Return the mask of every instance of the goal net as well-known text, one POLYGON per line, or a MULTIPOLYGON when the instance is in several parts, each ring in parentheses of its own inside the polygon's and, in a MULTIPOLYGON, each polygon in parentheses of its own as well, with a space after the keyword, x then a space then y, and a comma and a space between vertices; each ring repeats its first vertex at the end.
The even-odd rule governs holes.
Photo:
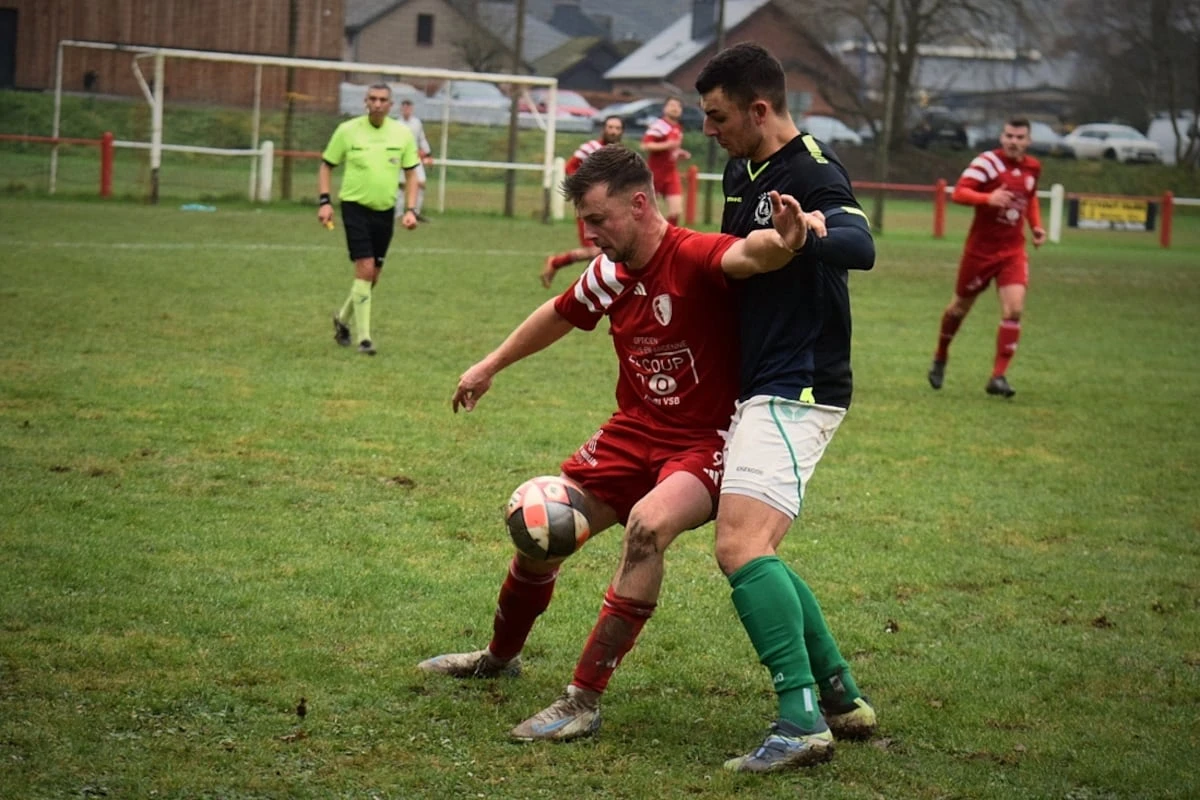
MULTIPOLYGON (((113 193, 166 201, 205 202, 236 198, 265 202, 306 198, 314 194, 317 161, 335 126, 349 116, 363 114, 366 86, 384 81, 393 87, 393 116, 400 113, 400 99, 410 98, 424 123, 435 161, 428 177, 429 196, 436 207, 494 211, 502 208, 507 173, 515 175, 517 210, 546 214, 550 207, 554 175, 555 115, 520 114, 517 156, 512 160, 488 160, 505 151, 511 102, 499 87, 520 95, 535 86, 548 87, 553 98, 558 85, 555 78, 167 48, 130 46, 104 42, 60 41, 56 65, 52 137, 61 140, 98 136, 96 117, 108 122, 114 135, 113 193), (490 98, 464 97, 466 87, 497 86, 490 98), (105 76, 99 93, 79 85, 89 74, 105 76), (105 114, 85 113, 99 104, 105 105, 105 114)), ((50 157, 49 191, 95 185, 96 148, 53 146, 50 157)))

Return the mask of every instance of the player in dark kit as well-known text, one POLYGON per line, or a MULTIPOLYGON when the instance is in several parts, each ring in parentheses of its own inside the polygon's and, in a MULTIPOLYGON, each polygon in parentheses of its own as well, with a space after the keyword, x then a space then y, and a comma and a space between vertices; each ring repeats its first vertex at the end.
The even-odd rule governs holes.
POLYGON ((779 717, 760 748, 725 763, 733 771, 769 772, 816 763, 832 758, 834 738, 861 738, 876 730, 876 713, 858 689, 808 585, 775 552, 800 509, 810 477, 851 403, 850 312, 847 269, 871 269, 876 255, 867 220, 854 197, 846 170, 826 145, 796 128, 786 107, 786 79, 780 62, 759 45, 744 43, 718 53, 702 70, 695 84, 706 115, 704 129, 731 155, 723 176, 725 202, 721 232, 745 236, 771 225, 769 192, 791 193, 805 210, 824 214, 827 236, 810 238, 785 269, 736 282, 741 354, 739 397, 726 450, 726 467, 716 525, 716 560, 731 584, 734 606, 778 694, 779 717))

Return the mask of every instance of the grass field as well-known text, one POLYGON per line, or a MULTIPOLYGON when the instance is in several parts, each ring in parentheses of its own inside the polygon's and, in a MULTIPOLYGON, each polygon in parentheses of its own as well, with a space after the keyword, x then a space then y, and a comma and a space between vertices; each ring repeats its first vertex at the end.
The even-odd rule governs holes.
POLYGON ((983 298, 955 342, 945 389, 935 394, 924 381, 940 311, 949 297, 966 217, 955 216, 946 241, 931 241, 924 208, 890 209, 875 271, 854 276, 856 399, 781 554, 812 584, 883 725, 875 741, 841 745, 833 763, 801 773, 758 778, 723 774, 720 763, 758 743, 775 709, 769 682, 737 621, 705 527, 673 546, 659 610, 612 681, 597 738, 559 746, 509 744, 506 730, 550 702, 568 681, 618 555, 619 531, 595 539, 569 563, 527 647, 525 676, 493 683, 451 683, 418 673, 414 663, 433 653, 483 646, 510 549, 499 513, 512 488, 527 476, 550 472, 612 411, 613 360, 606 335, 578 333, 502 374, 474 414, 449 413, 456 378, 547 296, 536 280, 543 255, 572 241, 574 227, 454 213, 397 238, 373 305, 377 358, 363 358, 332 343, 328 317, 351 283, 340 234, 319 229, 309 208, 182 213, 176 206, 0 198, 0 553, 0 797, 243 798, 779 798, 1191 798, 1200 795, 1200 421, 1200 218, 1182 216, 1171 251, 1148 235, 1072 233, 1066 244, 1037 251, 1012 402, 984 396, 997 320, 994 302, 983 298))

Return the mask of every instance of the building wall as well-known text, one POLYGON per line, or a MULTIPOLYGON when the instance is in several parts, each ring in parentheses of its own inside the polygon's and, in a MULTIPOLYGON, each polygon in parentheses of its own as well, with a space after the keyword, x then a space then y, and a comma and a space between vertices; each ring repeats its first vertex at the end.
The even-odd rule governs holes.
MULTIPOLYGON (((27 0, 0 0, 0 6, 17 9, 17 49, 15 85, 23 89, 53 89, 58 43, 64 39, 281 56, 288 54, 290 0, 27 0)), ((254 102, 254 67, 193 60, 167 59, 164 88, 168 100, 245 106, 254 102)), ((132 71, 132 54, 73 48, 64 48, 63 85, 66 91, 85 91, 85 76, 90 76, 91 91, 105 94, 142 95, 132 71)), ((295 0, 297 11, 296 57, 341 60, 345 0, 295 0)), ((340 72, 295 71, 295 98, 313 107, 336 107, 340 72)), ((263 72, 263 106, 279 107, 286 102, 286 69, 266 68, 263 72)), ((140 59, 139 64, 148 81, 153 77, 153 59, 140 59)))
MULTIPOLYGON (((789 93, 808 92, 812 98, 812 104, 806 113, 819 114, 832 114, 833 110, 818 81, 800 69, 799 65, 820 65, 826 69, 843 69, 841 62, 818 47, 805 35, 795 27, 796 23, 777 9, 773 4, 768 4, 736 28, 726 32, 726 47, 743 42, 755 42, 767 48, 785 65, 789 93)), ((664 96, 670 93, 669 82, 686 95, 694 95, 695 79, 716 50, 715 42, 666 78, 667 84, 662 78, 613 81, 613 92, 640 96, 664 96)))
MULTIPOLYGON (((391 64, 437 69, 470 70, 459 43, 467 36, 477 36, 474 25, 447 3, 442 0, 410 0, 358 32, 348 44, 345 58, 362 63, 391 64), (419 14, 431 14, 434 19, 432 45, 417 45, 417 26, 419 14)), ((407 81, 429 90, 436 88, 421 79, 407 81)), ((506 55, 505 63, 512 59, 506 55)))

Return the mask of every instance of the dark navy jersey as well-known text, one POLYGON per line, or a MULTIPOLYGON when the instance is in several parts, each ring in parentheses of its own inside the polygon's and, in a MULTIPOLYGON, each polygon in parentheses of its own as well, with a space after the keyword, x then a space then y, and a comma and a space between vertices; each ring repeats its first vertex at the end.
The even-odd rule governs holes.
POLYGON ((810 238, 802 252, 783 269, 732 282, 739 306, 741 365, 739 399, 768 395, 845 408, 850 406, 853 386, 851 364, 851 320, 847 268, 870 269, 874 262, 874 250, 865 217, 852 191, 848 175, 836 155, 808 134, 799 135, 762 163, 738 159, 728 161, 723 178, 725 200, 721 231, 742 237, 772 225, 769 190, 794 196, 804 211, 823 211, 831 235, 822 241, 810 238))

